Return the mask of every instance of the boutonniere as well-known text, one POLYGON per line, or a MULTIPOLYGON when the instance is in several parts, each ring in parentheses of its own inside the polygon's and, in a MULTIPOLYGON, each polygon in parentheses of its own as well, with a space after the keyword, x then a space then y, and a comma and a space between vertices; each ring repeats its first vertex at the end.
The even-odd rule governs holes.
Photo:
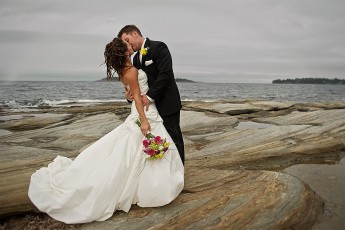
POLYGON ((150 47, 145 47, 147 48, 142 48, 140 51, 141 55, 143 56, 147 55, 149 48, 150 47))

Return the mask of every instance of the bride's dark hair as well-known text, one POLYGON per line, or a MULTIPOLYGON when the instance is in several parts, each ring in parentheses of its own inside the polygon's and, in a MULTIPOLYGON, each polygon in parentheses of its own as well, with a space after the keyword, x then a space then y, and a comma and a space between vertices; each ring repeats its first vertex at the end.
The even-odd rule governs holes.
POLYGON ((110 80, 113 76, 114 73, 113 70, 118 74, 120 80, 121 76, 121 73, 124 69, 126 66, 126 57, 127 45, 119 38, 115 37, 111 42, 106 45, 104 53, 105 60, 104 63, 106 64, 107 70, 107 80, 110 80))

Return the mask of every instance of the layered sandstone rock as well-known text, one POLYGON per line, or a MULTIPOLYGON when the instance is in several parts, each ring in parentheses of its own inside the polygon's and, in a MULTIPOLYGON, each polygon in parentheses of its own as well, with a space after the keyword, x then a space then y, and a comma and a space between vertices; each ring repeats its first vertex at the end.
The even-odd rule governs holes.
MULTIPOLYGON (((131 226, 131 229, 153 228, 197 229, 209 227, 213 229, 283 229, 292 228, 303 229, 312 227, 322 210, 322 201, 305 183, 294 177, 279 171, 288 166, 303 162, 339 160, 339 152, 345 151, 345 103, 311 104, 297 104, 290 102, 250 101, 241 100, 237 101, 201 102, 185 102, 181 116, 181 125, 185 142, 186 156, 185 189, 177 199, 170 204, 159 208, 140 208, 133 206, 129 213, 117 212, 107 221, 76 226, 85 229, 111 229, 131 226), (266 123, 265 128, 236 128, 243 121, 266 123)), ((13 120, 1 120, 0 129, 6 129, 14 133, 1 136, 0 191, 0 215, 8 220, 10 215, 36 210, 27 197, 27 190, 31 174, 39 168, 48 164, 57 154, 74 158, 80 151, 123 122, 129 111, 128 104, 105 104, 86 107, 78 107, 48 108, 36 111, 36 118, 43 112, 49 121, 43 119, 41 123, 35 118, 35 125, 27 125, 26 130, 15 128, 26 118, 13 120)), ((26 222, 20 220, 3 222, 15 224, 26 222)), ((2 114, 7 116, 19 114, 6 114, 2 114)))

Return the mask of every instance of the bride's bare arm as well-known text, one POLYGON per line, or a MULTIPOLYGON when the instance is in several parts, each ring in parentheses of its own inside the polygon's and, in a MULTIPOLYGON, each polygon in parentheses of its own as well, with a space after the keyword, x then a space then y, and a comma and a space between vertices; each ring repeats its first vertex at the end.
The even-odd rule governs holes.
POLYGON ((141 127, 142 133, 146 136, 147 134, 151 129, 150 125, 146 116, 145 116, 143 103, 142 103, 140 90, 138 80, 138 70, 135 68, 131 68, 126 71, 122 77, 122 80, 121 80, 124 85, 129 85, 129 87, 133 96, 133 100, 135 101, 136 108, 139 114, 139 116, 141 123, 141 127))

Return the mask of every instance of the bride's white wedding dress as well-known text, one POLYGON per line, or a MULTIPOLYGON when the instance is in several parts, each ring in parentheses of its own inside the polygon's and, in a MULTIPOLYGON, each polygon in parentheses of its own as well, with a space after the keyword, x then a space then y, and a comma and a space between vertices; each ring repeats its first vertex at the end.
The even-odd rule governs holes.
MULTIPOLYGON (((144 137, 135 121, 139 116, 133 101, 130 114, 125 122, 104 136, 79 154, 75 160, 60 156, 56 157, 53 162, 32 174, 28 194, 30 199, 39 210, 48 214, 55 219, 67 223, 84 223, 94 221, 102 221, 111 217, 115 210, 129 211, 132 203, 142 207, 154 207, 166 205, 176 198, 182 190, 184 185, 184 168, 178 152, 163 124, 154 104, 151 104, 146 114, 150 122, 152 134, 166 138, 171 144, 163 158, 155 160, 146 160, 142 142, 144 137)), ((148 92, 147 75, 139 69, 139 85, 142 93, 148 92)))

